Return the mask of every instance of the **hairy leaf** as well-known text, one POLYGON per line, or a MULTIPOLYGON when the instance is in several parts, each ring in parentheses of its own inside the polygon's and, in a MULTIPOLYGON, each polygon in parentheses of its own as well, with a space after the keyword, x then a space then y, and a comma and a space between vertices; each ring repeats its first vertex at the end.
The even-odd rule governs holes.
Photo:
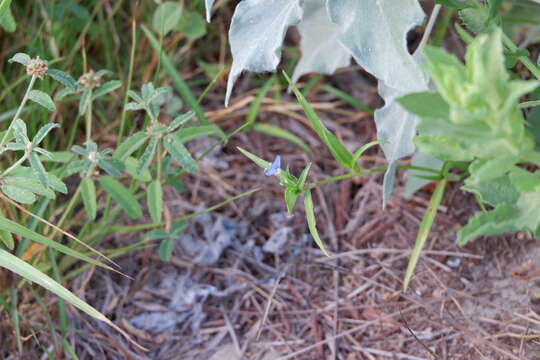
POLYGON ((417 0, 327 0, 328 13, 331 20, 341 28, 340 41, 348 50, 359 64, 391 88, 404 91, 417 91, 418 78, 422 78, 420 68, 408 52, 406 37, 408 31, 415 26, 420 25, 425 16, 417 0))
POLYGON ((96 196, 96 192, 94 182, 89 178, 84 178, 80 184, 81 188, 81 195, 83 200, 83 204, 87 215, 90 220, 95 220, 96 216, 97 205, 96 196))
POLYGON ((29 94, 28 98, 33 101, 50 111, 55 111, 56 107, 53 101, 49 95, 39 90, 32 90, 29 94))
POLYGON ((211 20, 211 14, 213 5, 215 0, 205 0, 206 12, 206 18, 207 22, 210 22, 211 20))
POLYGON ((302 10, 299 0, 243 0, 236 7, 229 32, 229 38, 233 59, 233 63, 227 85, 227 91, 225 104, 228 105, 234 84, 241 72, 245 70, 257 72, 274 71, 280 60, 282 42, 286 31, 289 26, 298 24, 302 16, 302 10))
POLYGON ((105 190, 120 206, 124 210, 127 215, 133 219, 139 219, 142 215, 142 210, 137 200, 130 191, 119 182, 110 176, 104 176, 99 179, 100 184, 105 190))
POLYGON ((303 75, 312 72, 327 74, 332 74, 336 69, 350 65, 351 59, 351 54, 337 41, 341 34, 338 26, 330 21, 326 8, 326 0, 305 0, 303 5, 304 11, 303 21, 298 26, 298 30, 301 36, 300 48, 302 55, 295 69, 291 80, 295 82, 303 75))

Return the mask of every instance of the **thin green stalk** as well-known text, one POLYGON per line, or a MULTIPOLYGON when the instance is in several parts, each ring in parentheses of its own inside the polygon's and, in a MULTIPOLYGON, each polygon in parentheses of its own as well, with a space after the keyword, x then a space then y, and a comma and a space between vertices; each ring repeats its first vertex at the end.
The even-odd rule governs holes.
POLYGON ((409 260, 408 266, 405 275, 403 285, 403 291, 406 291, 412 277, 415 268, 420 258, 421 253, 431 229, 444 193, 445 188, 448 181, 448 176, 450 168, 450 163, 446 162, 443 167, 443 178, 439 183, 433 193, 420 225, 415 244, 409 260))
POLYGON ((18 300, 17 294, 17 290, 15 286, 10 286, 11 292, 11 313, 13 324, 15 331, 15 336, 19 353, 22 353, 22 345, 20 329, 20 324, 19 317, 17 309, 17 304, 18 300))
MULTIPOLYGON (((165 223, 150 223, 148 224, 143 224, 124 226, 110 226, 107 230, 103 231, 89 235, 89 238, 91 238, 102 235, 115 234, 153 229, 161 227, 165 225, 165 223)), ((175 219, 175 223, 188 220, 195 217, 211 212, 220 208, 230 203, 239 199, 250 195, 260 190, 260 188, 257 188, 247 191, 223 201, 211 207, 205 209, 199 212, 192 213, 175 219)))
POLYGON ((13 125, 14 120, 18 119, 29 97, 29 95, 33 88, 36 81, 37 77, 36 75, 33 75, 27 88, 24 96, 10 124, 1 141, 0 142, 0 149, 2 149, 10 137, 11 136, 12 128, 12 123, 13 125))
MULTIPOLYGON (((366 169, 341 175, 327 179, 308 185, 305 190, 314 188, 330 183, 346 179, 363 176, 369 175, 377 173, 384 172, 389 168, 386 167, 380 167, 378 168, 366 169)), ((418 170, 418 171, 429 172, 438 175, 442 173, 438 170, 422 167, 410 165, 399 165, 395 168, 399 169, 418 170)))
MULTIPOLYGON (((518 58, 527 69, 539 80, 540 80, 540 69, 526 56, 518 56, 518 58)), ((502 39, 504 44, 510 51, 515 52, 519 51, 519 49, 513 42, 506 34, 503 34, 503 38, 502 39)))
MULTIPOLYGON (((133 76, 134 68, 134 63, 136 44, 136 22, 133 18, 132 25, 132 43, 130 55, 130 61, 129 66, 127 83, 126 92, 124 96, 123 106, 125 107, 129 100, 127 93, 127 91, 131 89, 132 80, 133 76)), ((125 125, 127 116, 127 112, 122 110, 121 121, 119 131, 117 137, 118 141, 121 141, 124 134, 125 125)))
POLYGON ((4 177, 12 171, 14 170, 22 164, 28 157, 30 153, 27 151, 26 151, 23 156, 8 168, 3 172, 0 174, 0 178, 2 178, 4 177))
MULTIPOLYGON (((92 116, 93 102, 94 101, 90 100, 86 110, 85 116, 86 126, 86 141, 91 141, 92 137, 92 116)), ((92 97, 92 93, 91 92, 90 97, 92 97)))

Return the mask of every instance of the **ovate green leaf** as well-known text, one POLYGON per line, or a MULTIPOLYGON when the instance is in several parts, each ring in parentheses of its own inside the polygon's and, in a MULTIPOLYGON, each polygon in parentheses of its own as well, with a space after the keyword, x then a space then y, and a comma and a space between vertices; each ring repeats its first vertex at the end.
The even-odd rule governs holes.
POLYGON ((192 157, 180 139, 174 134, 170 134, 164 137, 164 146, 173 159, 188 172, 195 173, 198 171, 197 163, 192 157))
POLYGON ((126 213, 130 217, 133 219, 139 219, 142 215, 142 210, 137 200, 130 191, 119 182, 110 176, 104 176, 99 179, 100 184, 104 189, 120 206, 126 213))
POLYGON ((149 185, 147 191, 147 199, 148 209, 151 217, 155 224, 161 222, 163 207, 163 193, 162 186, 160 182, 154 179, 149 185))
POLYGON ((29 94, 29 99, 44 107, 48 110, 51 111, 55 111, 56 107, 53 101, 49 95, 39 90, 32 90, 29 94))
POLYGON ((81 188, 81 194, 83 201, 84 207, 87 215, 90 220, 95 220, 96 216, 97 209, 96 192, 94 182, 89 178, 84 178, 80 184, 81 188))

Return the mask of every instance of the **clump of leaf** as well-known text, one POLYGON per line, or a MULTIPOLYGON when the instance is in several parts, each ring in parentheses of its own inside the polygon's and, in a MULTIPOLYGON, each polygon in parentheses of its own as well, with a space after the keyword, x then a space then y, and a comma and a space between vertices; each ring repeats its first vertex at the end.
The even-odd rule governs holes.
POLYGON ((410 94, 399 99, 400 103, 409 111, 420 117, 419 134, 415 140, 420 151, 446 161, 466 161, 471 163, 468 168, 469 176, 465 181, 464 190, 475 193, 482 203, 495 209, 477 215, 458 233, 458 241, 462 245, 479 236, 518 231, 538 232, 540 220, 540 176, 521 167, 525 164, 540 165, 540 154, 536 152, 534 138, 528 129, 522 112, 518 106, 521 97, 533 91, 538 85, 538 81, 512 80, 506 69, 502 43, 502 32, 498 28, 491 33, 478 36, 468 47, 464 65, 455 57, 437 48, 425 48, 426 68, 439 92, 426 92, 410 94))

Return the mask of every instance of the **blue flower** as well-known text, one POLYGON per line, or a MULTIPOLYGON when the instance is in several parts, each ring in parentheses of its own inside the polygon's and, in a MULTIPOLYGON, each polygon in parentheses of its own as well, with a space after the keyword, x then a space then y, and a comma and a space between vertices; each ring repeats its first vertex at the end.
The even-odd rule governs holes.
POLYGON ((281 159, 280 155, 277 155, 274 160, 270 167, 264 172, 265 176, 270 176, 277 175, 280 173, 281 169, 281 159))

